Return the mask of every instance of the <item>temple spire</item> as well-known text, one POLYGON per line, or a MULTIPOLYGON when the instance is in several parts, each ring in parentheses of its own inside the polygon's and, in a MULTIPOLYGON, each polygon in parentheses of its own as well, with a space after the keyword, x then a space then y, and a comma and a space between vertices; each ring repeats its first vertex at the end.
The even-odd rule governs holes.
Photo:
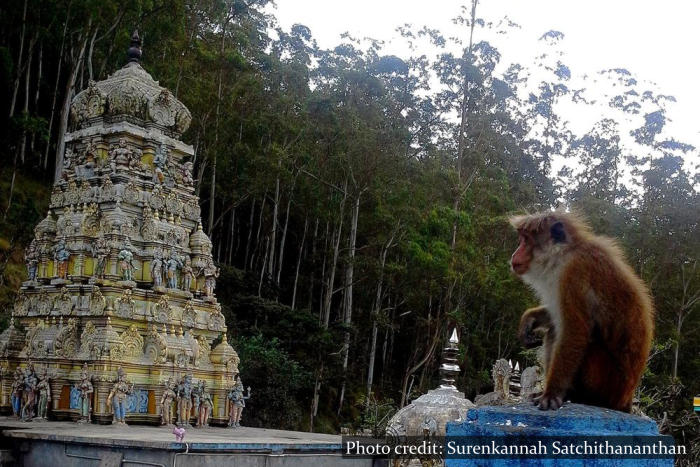
POLYGON ((460 368, 457 363, 458 344, 459 342, 455 328, 452 333, 447 346, 443 349, 442 356, 442 362, 439 370, 440 372, 440 387, 448 389, 456 389, 454 384, 457 376, 460 372, 460 368))
POLYGON ((133 34, 132 34, 130 46, 127 51, 128 63, 134 62, 138 63, 140 60, 142 55, 141 44, 142 43, 138 33, 138 30, 134 30, 133 34))

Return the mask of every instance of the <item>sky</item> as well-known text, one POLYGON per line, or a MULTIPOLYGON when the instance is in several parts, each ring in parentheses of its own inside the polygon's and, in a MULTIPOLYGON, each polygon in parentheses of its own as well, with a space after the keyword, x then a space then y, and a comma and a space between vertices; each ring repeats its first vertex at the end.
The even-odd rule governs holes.
MULTIPOLYGON (((697 115, 700 104, 700 60, 697 55, 700 44, 700 28, 696 25, 700 14, 700 2, 681 0, 650 1, 644 0, 480 0, 476 17, 496 21, 506 16, 522 26, 521 30, 501 36, 501 42, 494 41, 505 61, 531 65, 537 52, 538 38, 548 30, 558 30, 566 35, 561 47, 565 54, 565 62, 575 74, 593 74, 603 69, 626 68, 641 81, 655 82, 658 92, 675 96, 678 102, 669 108, 669 132, 680 140, 700 147, 700 119, 697 115)), ((285 30, 297 22, 308 26, 321 48, 329 48, 341 43, 340 35, 346 31, 355 37, 370 37, 386 41, 386 51, 400 56, 408 55, 408 50, 394 29, 406 23, 438 29, 448 35, 456 33, 467 39, 466 30, 458 31, 451 21, 469 0, 435 0, 429 1, 407 0, 276 0, 275 16, 285 30)), ((576 115, 569 119, 576 126, 576 115)))

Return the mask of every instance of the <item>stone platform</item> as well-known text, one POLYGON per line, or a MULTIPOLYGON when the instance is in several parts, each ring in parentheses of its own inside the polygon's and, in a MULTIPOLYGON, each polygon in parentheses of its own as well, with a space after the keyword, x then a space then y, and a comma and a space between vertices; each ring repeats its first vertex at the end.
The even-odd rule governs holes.
POLYGON ((225 465, 245 467, 308 466, 314 465, 327 466, 369 467, 373 465, 372 459, 350 459, 341 457, 341 436, 323 434, 242 427, 234 430, 221 428, 188 429, 183 443, 176 442, 171 428, 161 427, 82 424, 67 422, 42 421, 22 422, 9 417, 0 417, 0 444, 6 459, 9 454, 13 459, 6 465, 41 466, 98 466, 111 467, 143 465, 160 466, 212 466, 225 465))
POLYGON ((446 458, 446 467, 554 467, 558 466, 577 467, 673 467, 674 458, 628 453, 616 455, 614 450, 617 446, 633 448, 661 443, 670 450, 675 448, 673 437, 659 435, 657 424, 651 419, 603 408, 578 404, 566 403, 559 410, 543 411, 528 403, 514 405, 478 407, 468 410, 464 420, 447 423, 447 440, 458 444, 464 452, 446 458), (522 454, 484 453, 483 448, 480 455, 465 455, 467 448, 490 446, 492 442, 501 447, 534 446, 534 450, 522 454), (613 450, 607 453, 586 452, 585 447, 593 448, 611 444, 613 450), (544 445, 544 449, 540 449, 540 442, 544 445))

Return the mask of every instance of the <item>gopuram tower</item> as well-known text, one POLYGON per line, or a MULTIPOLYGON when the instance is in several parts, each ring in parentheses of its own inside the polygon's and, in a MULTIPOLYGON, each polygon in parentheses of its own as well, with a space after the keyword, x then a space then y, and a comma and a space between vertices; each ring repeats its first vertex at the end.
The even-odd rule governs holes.
POLYGON ((81 409, 80 391, 76 387, 85 363, 94 388, 91 398, 92 421, 111 423, 112 411, 106 400, 121 367, 133 389, 126 402, 126 421, 148 423, 160 421, 160 399, 167 383, 190 376, 194 382, 204 381, 213 398, 212 423, 224 425, 228 420, 226 390, 232 386, 238 371, 239 357, 226 340, 225 321, 213 292, 218 272, 212 258, 212 242, 201 229, 199 200, 194 191, 192 172, 194 149, 179 139, 192 120, 189 110, 140 66, 140 38, 134 33, 128 53, 128 63, 104 81, 93 82, 73 99, 60 180, 55 181, 48 214, 35 228, 35 237, 25 252, 29 279, 23 283, 15 303, 10 327, 0 335, 0 410, 10 412, 13 380, 17 367, 48 375, 51 388, 50 417, 75 420, 81 409))

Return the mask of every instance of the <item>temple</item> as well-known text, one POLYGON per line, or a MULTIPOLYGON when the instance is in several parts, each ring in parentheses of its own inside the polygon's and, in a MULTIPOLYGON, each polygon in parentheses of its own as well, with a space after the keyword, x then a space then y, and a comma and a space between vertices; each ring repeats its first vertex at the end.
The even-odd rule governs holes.
POLYGON ((218 270, 212 259, 212 243, 201 228, 199 202, 192 175, 194 148, 178 139, 192 121, 189 110, 142 68, 140 40, 135 32, 128 53, 128 64, 103 81, 93 82, 72 100, 69 131, 66 135, 61 176, 54 184, 48 215, 35 227, 35 236, 26 252, 28 275, 16 298, 10 327, 0 335, 0 369, 2 376, 0 407, 5 413, 11 411, 15 382, 49 381, 50 390, 50 418, 76 420, 87 406, 93 422, 111 423, 114 410, 108 402, 118 381, 124 385, 126 422, 159 423, 163 392, 188 382, 208 388, 212 400, 211 424, 225 425, 230 421, 227 395, 237 380, 239 358, 227 341, 225 320, 214 294, 218 270), (87 377, 95 390, 81 392, 79 385, 87 377), (90 400, 83 406, 86 393, 90 400))

